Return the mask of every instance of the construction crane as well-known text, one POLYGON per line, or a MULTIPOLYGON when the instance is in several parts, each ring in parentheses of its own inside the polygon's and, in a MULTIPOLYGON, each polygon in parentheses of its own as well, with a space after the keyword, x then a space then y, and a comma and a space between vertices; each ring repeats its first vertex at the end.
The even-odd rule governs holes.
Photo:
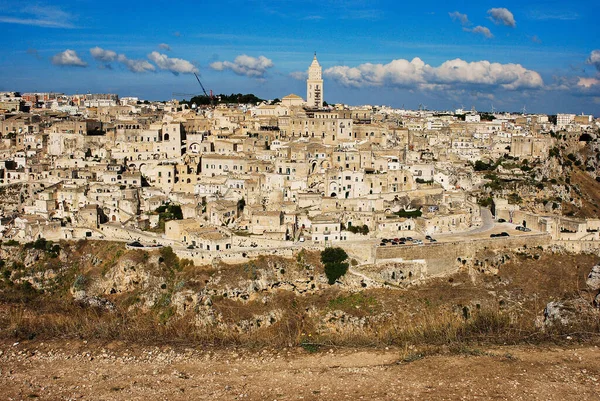
POLYGON ((208 97, 209 97, 209 96, 206 91, 203 85, 200 80, 198 75, 195 72, 194 74, 195 76, 202 89, 205 96, 208 97))
POLYGON ((214 98, 212 90, 210 90, 210 95, 207 93, 203 85, 200 80, 198 75, 195 72, 194 74, 195 76, 202 89, 203 92, 206 97, 210 98, 210 103, 212 107, 214 98))

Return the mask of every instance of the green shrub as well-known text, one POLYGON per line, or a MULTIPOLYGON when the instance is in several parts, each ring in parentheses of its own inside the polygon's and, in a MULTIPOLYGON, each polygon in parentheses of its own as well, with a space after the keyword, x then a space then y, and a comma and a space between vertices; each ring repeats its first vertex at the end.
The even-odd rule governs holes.
POLYGON ((88 277, 82 274, 80 274, 76 276, 76 277, 73 284, 73 288, 78 291, 85 290, 89 280, 88 277))
POLYGON ((401 209, 403 210, 393 213, 400 217, 406 218, 413 217, 420 217, 422 214, 421 210, 418 210, 408 211, 401 209))
POLYGON ((494 168, 494 166, 495 165, 486 163, 480 160, 477 160, 474 165, 474 170, 477 171, 485 171, 490 170, 494 168))
POLYGON ((164 262, 167 267, 173 270, 180 270, 180 262, 178 257, 170 246, 161 248, 160 253, 161 253, 160 262, 164 262))
POLYGON ((478 204, 484 207, 488 207, 492 205, 493 201, 493 198, 491 197, 487 197, 478 200, 478 204))
POLYGON ((369 233, 369 229, 367 225, 362 225, 364 226, 350 226, 346 229, 349 231, 356 234, 359 233, 365 235, 366 235, 369 233))

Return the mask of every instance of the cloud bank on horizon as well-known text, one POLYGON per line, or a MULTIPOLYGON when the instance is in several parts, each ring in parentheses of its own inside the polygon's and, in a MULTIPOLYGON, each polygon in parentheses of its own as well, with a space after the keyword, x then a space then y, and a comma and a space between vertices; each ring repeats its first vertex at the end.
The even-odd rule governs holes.
POLYGON ((443 63, 437 68, 423 62, 419 57, 412 60, 397 59, 385 64, 377 64, 365 63, 356 67, 340 66, 330 67, 324 71, 324 75, 346 86, 357 87, 390 85, 395 87, 429 89, 441 89, 466 85, 477 85, 493 87, 497 86, 507 90, 530 89, 538 89, 544 86, 543 80, 539 73, 529 70, 518 64, 508 64, 492 63, 488 61, 469 62, 459 59, 450 60, 443 63))

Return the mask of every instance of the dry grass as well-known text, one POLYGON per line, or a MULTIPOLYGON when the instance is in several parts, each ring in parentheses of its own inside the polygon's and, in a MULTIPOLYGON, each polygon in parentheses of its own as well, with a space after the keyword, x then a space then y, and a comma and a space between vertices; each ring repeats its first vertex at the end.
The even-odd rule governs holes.
POLYGON ((571 184, 575 185, 580 189, 581 196, 574 192, 573 196, 580 199, 582 202, 582 207, 577 207, 567 202, 563 202, 563 214, 572 213, 573 216, 583 218, 598 218, 600 215, 600 183, 583 171, 578 168, 573 168, 571 172, 571 184))
MULTIPOLYGON (((293 296, 288 305, 282 304, 278 305, 284 312, 280 320, 270 327, 246 333, 240 333, 214 326, 200 327, 195 326, 193 316, 173 317, 164 324, 156 313, 144 312, 108 312, 75 304, 53 303, 3 306, 0 312, 0 338, 20 340, 37 338, 43 340, 61 338, 78 338, 111 341, 119 340, 139 343, 160 344, 190 343, 215 346, 238 345, 253 347, 298 345, 309 342, 329 346, 373 347, 417 345, 454 346, 473 344, 513 344, 555 340, 567 334, 583 338, 589 338, 600 334, 600 324, 597 319, 582 321, 568 327, 557 327, 545 331, 535 327, 530 319, 512 320, 509 315, 498 310, 480 310, 468 319, 464 319, 451 312, 428 312, 417 318, 408 320, 398 316, 384 322, 341 334, 330 333, 316 334, 316 321, 308 315, 293 296)), ((227 322, 232 323, 252 316, 246 310, 238 308, 228 310, 227 322)))
MULTIPOLYGON (((105 341, 124 341, 146 344, 189 344, 213 346, 276 347, 302 345, 308 350, 317 350, 320 346, 379 347, 392 345, 405 349, 410 346, 468 350, 479 344, 512 344, 559 340, 567 335, 584 339, 595 338, 600 332, 600 324, 597 318, 582 319, 571 326, 542 330, 533 324, 547 302, 581 294, 588 268, 598 261, 598 256, 542 254, 539 259, 514 255, 497 276, 480 276, 479 282, 473 282, 467 273, 456 274, 450 279, 437 279, 405 291, 382 289, 367 289, 355 294, 344 291, 337 286, 327 287, 315 294, 302 296, 286 291, 271 292, 264 302, 260 296, 245 303, 213 296, 213 307, 226 325, 196 326, 194 311, 184 316, 176 316, 168 303, 143 312, 140 308, 127 312, 135 304, 140 290, 108 297, 117 305, 115 313, 74 303, 67 291, 77 274, 92 269, 90 265, 78 265, 65 271, 61 287, 50 293, 41 293, 30 288, 4 282, 0 288, 0 339, 38 339, 77 338, 105 341), (322 317, 334 310, 341 310, 350 318, 365 319, 366 323, 340 333, 328 326, 323 327, 322 317), (230 326, 273 310, 280 311, 279 320, 270 326, 242 333, 232 330, 230 326)), ((299 261, 279 258, 261 258, 252 265, 225 266, 198 268, 188 265, 181 266, 180 271, 169 271, 170 283, 185 282, 185 288, 200 291, 211 276, 220 270, 225 282, 237 283, 252 279, 254 269, 305 269, 304 265, 314 258, 313 253, 304 253, 299 261)), ((86 260, 85 255, 103 255, 106 259, 92 270, 95 275, 119 259, 106 251, 120 252, 119 245, 87 243, 72 245, 72 261, 86 260)), ((124 252, 124 257, 143 263, 147 256, 142 251, 124 252)), ((407 353, 406 359, 416 358, 419 354, 407 353)))

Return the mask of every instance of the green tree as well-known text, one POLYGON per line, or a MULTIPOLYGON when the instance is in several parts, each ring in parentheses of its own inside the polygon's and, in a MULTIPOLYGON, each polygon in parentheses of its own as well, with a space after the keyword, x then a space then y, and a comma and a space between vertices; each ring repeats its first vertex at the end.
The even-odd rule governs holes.
POLYGON ((331 285, 335 284, 336 280, 345 275, 348 269, 349 265, 346 261, 348 257, 347 253, 341 248, 338 247, 334 248, 328 248, 321 252, 321 260, 324 265, 325 273, 328 279, 328 283, 331 285))
POLYGON ((474 167, 475 171, 485 171, 490 169, 491 165, 484 162, 480 160, 477 160, 475 163, 474 167))
POLYGON ((336 280, 345 275, 347 272, 349 264, 345 262, 340 263, 336 263, 330 264, 325 265, 325 273, 328 279, 328 283, 331 285, 335 284, 336 280))

